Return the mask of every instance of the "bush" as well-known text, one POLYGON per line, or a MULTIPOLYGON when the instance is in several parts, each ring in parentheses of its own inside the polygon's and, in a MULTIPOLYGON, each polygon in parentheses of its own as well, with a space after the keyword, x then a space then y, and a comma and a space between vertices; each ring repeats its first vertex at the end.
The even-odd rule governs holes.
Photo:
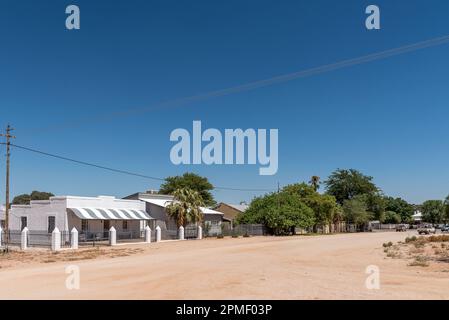
POLYGON ((449 235, 433 235, 429 237, 426 239, 430 242, 448 242, 449 240, 449 235))
POLYGON ((248 233, 246 233, 242 236, 246 238, 249 237, 250 237, 248 233))
POLYGON ((393 246, 393 244, 391 241, 387 243, 383 243, 383 247, 386 248, 393 246))
POLYGON ((417 256, 414 261, 409 264, 409 266, 416 266, 427 267, 428 265, 428 258, 427 258, 423 256, 417 256))
POLYGON ((218 236, 217 234, 217 239, 223 239, 224 238, 223 234, 219 234, 218 236))
POLYGON ((417 240, 417 237, 415 236, 411 236, 413 237, 407 237, 405 240, 406 243, 413 242, 417 240))

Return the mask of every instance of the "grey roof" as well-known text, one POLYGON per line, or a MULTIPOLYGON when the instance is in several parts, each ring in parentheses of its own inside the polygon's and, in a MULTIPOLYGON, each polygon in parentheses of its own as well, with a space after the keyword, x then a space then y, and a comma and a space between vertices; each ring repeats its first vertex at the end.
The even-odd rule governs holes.
POLYGON ((224 203, 224 204, 229 206, 230 207, 234 208, 236 210, 241 212, 245 212, 248 208, 249 206, 246 204, 234 204, 224 203))

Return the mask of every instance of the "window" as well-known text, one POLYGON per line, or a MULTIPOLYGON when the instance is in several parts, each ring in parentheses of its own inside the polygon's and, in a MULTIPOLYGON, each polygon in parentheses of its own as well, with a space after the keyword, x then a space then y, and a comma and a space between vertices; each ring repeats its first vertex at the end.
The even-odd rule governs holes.
POLYGON ((127 230, 128 228, 128 221, 124 220, 123 221, 123 225, 122 226, 123 230, 127 230))
POLYGON ((52 233, 55 228, 55 216, 48 216, 48 233, 52 233))
POLYGON ((109 230, 110 228, 110 221, 108 220, 104 220, 104 230, 109 230))
POLYGON ((21 232, 26 226, 27 228, 27 217, 21 217, 21 232))
POLYGON ((88 231, 88 220, 83 219, 82 221, 81 219, 81 230, 84 231, 88 231))
POLYGON ((6 226, 5 220, 0 220, 0 227, 3 229, 5 229, 5 224, 6 226))

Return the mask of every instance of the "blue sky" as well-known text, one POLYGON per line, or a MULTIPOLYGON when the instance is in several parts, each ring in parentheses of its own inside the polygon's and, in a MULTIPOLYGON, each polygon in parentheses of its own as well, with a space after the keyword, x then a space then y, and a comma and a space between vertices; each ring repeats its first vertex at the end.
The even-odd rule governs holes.
MULTIPOLYGON (((0 0, 0 125, 4 128, 9 121, 16 129, 17 144, 82 160, 159 177, 191 171, 207 176, 215 185, 242 188, 273 188, 298 181, 307 181, 312 174, 325 178, 336 168, 354 168, 374 177, 377 185, 387 194, 402 197, 415 204, 427 199, 440 199, 449 194, 447 160, 449 156, 448 125, 449 44, 442 45, 339 70, 253 90, 167 108, 151 108, 161 102, 216 90, 336 62, 449 34, 449 4, 448 0, 416 1, 235 1, 121 1, 44 1, 0 0), (204 128, 279 128, 279 170, 275 176, 258 176, 258 166, 175 166, 169 161, 170 133, 175 128, 191 128, 193 120, 201 120, 204 128), (364 26, 365 7, 376 3, 381 9, 381 30, 368 32, 364 26), (81 9, 81 30, 69 31, 65 29, 65 6, 76 3, 81 9), (116 112, 126 112, 136 108, 149 108, 148 112, 111 117, 116 112)), ((61 194, 88 195, 107 194, 121 196, 148 189, 157 189, 160 183, 84 167, 14 149, 12 159, 12 196, 36 189, 61 194)), ((232 202, 251 199, 257 192, 215 191, 216 200, 232 202)), ((5 164, 3 156, 0 165, 2 181, 5 164)))

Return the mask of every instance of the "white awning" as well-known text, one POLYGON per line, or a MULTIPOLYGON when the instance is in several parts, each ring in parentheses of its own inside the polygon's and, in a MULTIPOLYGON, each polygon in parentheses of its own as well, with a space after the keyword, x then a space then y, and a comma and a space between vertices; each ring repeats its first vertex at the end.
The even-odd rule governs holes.
POLYGON ((81 219, 112 220, 148 220, 153 218, 148 215, 144 210, 126 209, 121 209, 113 208, 115 209, 107 208, 83 208, 78 207, 74 208, 66 208, 74 213, 77 217, 81 219))

